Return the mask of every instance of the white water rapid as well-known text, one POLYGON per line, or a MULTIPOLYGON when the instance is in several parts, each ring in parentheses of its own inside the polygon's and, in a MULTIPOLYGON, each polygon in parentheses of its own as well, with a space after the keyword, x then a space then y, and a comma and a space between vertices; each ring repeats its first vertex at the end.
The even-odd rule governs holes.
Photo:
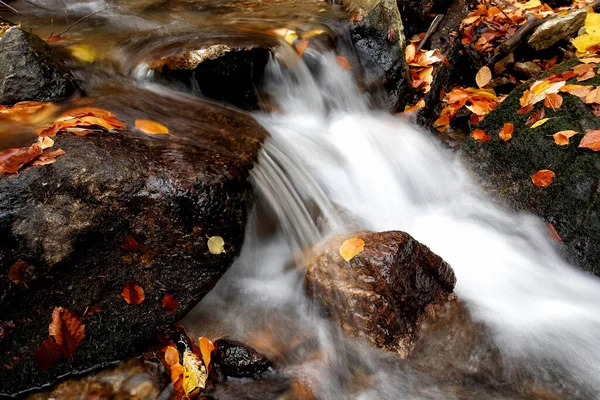
POLYGON ((542 221, 531 215, 510 213, 500 208, 482 194, 456 155, 441 146, 430 134, 418 130, 403 119, 371 109, 367 95, 361 94, 350 73, 337 65, 333 54, 320 55, 320 73, 314 74, 301 62, 291 71, 275 61, 269 65, 268 88, 282 113, 258 114, 257 118, 271 133, 252 176, 260 206, 251 213, 243 253, 214 289, 183 321, 199 334, 224 335, 247 342, 275 357, 286 376, 306 381, 319 399, 440 399, 513 398, 497 390, 487 392, 447 390, 451 385, 428 378, 426 371, 417 372, 381 352, 346 338, 318 313, 303 293, 303 278, 291 261, 293 252, 334 232, 358 230, 404 230, 433 250, 451 265, 457 276, 456 295, 467 304, 474 318, 488 327, 490 338, 499 347, 506 370, 516 376, 525 371, 564 390, 559 398, 600 399, 600 280, 571 267, 559 256, 542 221), (311 337, 320 357, 310 357, 293 345, 311 337), (276 220, 277 234, 272 233, 276 220))

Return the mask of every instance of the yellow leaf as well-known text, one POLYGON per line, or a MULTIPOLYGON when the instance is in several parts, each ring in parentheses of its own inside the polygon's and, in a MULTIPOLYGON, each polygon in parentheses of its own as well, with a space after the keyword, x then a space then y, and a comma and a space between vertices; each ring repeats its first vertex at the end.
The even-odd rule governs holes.
POLYGON ((362 252, 364 248, 365 243, 363 239, 356 237, 354 237, 343 242, 339 249, 339 254, 344 260, 348 262, 358 254, 362 252))
POLYGON ((168 134, 169 131, 167 127, 157 122, 149 120, 139 119, 135 121, 135 127, 139 130, 147 134, 168 134))
POLYGON ((84 44, 79 44, 70 46, 69 47, 72 56, 78 60, 78 61, 87 63, 91 63, 95 61, 97 56, 96 52, 94 48, 88 45, 84 44))
POLYGON ((479 88, 481 88, 485 86, 490 82, 492 78, 492 74, 490 68, 486 66, 483 66, 477 73, 475 78, 477 84, 479 88))
POLYGON ((532 129, 540 126, 547 122, 547 121, 551 119, 552 118, 543 118, 536 122, 531 126, 532 129))
POLYGON ((512 4, 519 9, 526 10, 536 8, 541 6, 542 5, 540 0, 530 0, 525 3, 520 3, 516 2, 512 4))
POLYGON ((202 356, 203 362, 207 369, 208 371, 211 360, 211 354, 212 352, 215 348, 214 344, 208 338, 204 337, 200 337, 199 339, 199 343, 200 351, 202 356))
POLYGON ((301 34, 302 39, 310 39, 314 37, 322 34, 326 32, 325 30, 321 29, 312 29, 304 32, 301 34))
POLYGON ((596 14, 593 9, 594 8, 589 8, 586 17, 585 23, 585 27, 586 33, 591 34, 596 33, 600 33, 600 14, 596 14))
POLYGON ((199 389, 204 389, 205 387, 208 376, 205 368, 195 354, 190 351, 185 351, 183 355, 183 362, 184 374, 182 386, 185 394, 188 395, 199 389))
POLYGON ((595 33, 593 34, 585 34, 578 37, 572 40, 572 44, 573 44, 579 53, 584 53, 590 48, 600 44, 600 33, 595 33))
POLYGON ((217 255, 225 252, 224 247, 224 241, 222 237, 218 236, 213 236, 208 239, 207 243, 208 247, 210 253, 213 254, 217 255))

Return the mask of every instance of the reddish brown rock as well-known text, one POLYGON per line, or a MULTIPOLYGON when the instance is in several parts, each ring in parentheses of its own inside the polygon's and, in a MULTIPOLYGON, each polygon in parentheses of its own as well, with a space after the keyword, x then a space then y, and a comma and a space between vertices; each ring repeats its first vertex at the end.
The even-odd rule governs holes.
POLYGON ((337 319, 346 333, 366 340, 373 345, 398 354, 404 358, 408 355, 418 334, 421 322, 452 297, 456 279, 450 266, 426 246, 418 242, 406 233, 398 231, 384 232, 359 232, 335 237, 316 247, 310 258, 307 266, 306 285, 309 295, 320 302, 333 318, 337 319), (364 250, 347 262, 339 255, 339 247, 347 238, 358 237, 365 241, 364 250))

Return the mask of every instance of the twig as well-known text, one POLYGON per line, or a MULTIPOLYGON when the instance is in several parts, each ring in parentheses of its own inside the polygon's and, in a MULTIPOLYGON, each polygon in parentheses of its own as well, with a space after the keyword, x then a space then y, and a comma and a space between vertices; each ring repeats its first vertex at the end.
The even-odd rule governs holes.
POLYGON ((62 31, 56 35, 55 36, 59 37, 84 20, 102 12, 115 7, 105 6, 103 9, 96 11, 82 17, 70 25, 62 31))
POLYGON ((0 0, 0 4, 11 10, 17 14, 20 15, 22 14, 17 10, 3 1, 1 0, 0 0))
POLYGON ((423 38, 418 45, 416 49, 417 53, 424 46, 429 39, 433 33, 435 33, 444 16, 443 14, 438 14, 434 19, 432 22, 423 38))

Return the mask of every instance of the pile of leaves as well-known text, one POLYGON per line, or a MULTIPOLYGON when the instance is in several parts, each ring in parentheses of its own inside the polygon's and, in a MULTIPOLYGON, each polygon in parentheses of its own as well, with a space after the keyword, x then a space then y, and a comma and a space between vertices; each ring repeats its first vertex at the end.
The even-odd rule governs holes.
POLYGON ((418 49, 419 42, 424 38, 424 33, 411 38, 411 39, 405 50, 405 57, 408 64, 411 81, 411 86, 418 91, 422 93, 428 93, 431 89, 431 85, 433 78, 434 64, 443 63, 448 65, 448 60, 437 50, 426 50, 418 49))
POLYGON ((455 87, 450 92, 446 93, 443 100, 444 106, 439 117, 434 123, 434 127, 440 132, 446 131, 450 125, 451 120, 459 111, 464 109, 471 113, 470 122, 475 125, 479 123, 483 117, 490 113, 498 104, 502 99, 498 97, 493 89, 469 88, 455 87))

